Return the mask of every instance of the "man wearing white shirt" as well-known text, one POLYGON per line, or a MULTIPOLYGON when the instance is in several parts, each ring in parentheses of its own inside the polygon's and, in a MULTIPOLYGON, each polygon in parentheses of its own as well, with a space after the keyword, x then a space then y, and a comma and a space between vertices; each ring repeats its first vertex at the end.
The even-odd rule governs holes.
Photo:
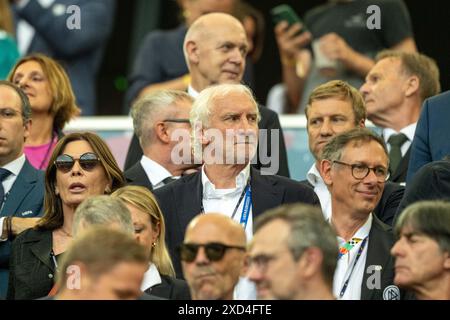
MULTIPOLYGON (((168 228, 166 240, 174 265, 177 276, 181 275, 180 255, 177 248, 183 241, 186 228, 190 221, 198 215, 215 210, 240 223, 250 241, 253 234, 253 219, 266 210, 284 203, 300 202, 318 205, 318 200, 312 189, 290 179, 275 175, 264 175, 249 164, 255 153, 258 140, 258 122, 259 116, 258 107, 250 90, 245 86, 238 84, 221 84, 204 89, 194 102, 190 116, 193 139, 194 157, 202 156, 204 164, 200 172, 184 177, 155 191, 168 228)), ((254 288, 249 290, 240 290, 234 297, 240 299, 257 297, 254 288)), ((247 286, 244 280, 240 280, 239 285, 247 286)))
POLYGON ((152 93, 139 99, 133 106, 131 113, 133 120, 134 130, 138 138, 144 153, 140 161, 125 172, 125 177, 130 184, 143 186, 153 190, 163 186, 172 180, 178 178, 187 170, 197 166, 193 162, 190 151, 190 134, 189 113, 191 109, 193 98, 183 91, 168 90, 152 93), (178 132, 182 134, 182 145, 175 139, 175 134, 178 132), (185 154, 180 154, 174 150, 175 146, 182 153, 184 149, 185 154), (176 158, 179 154, 180 158, 176 158))
POLYGON ((11 247, 11 242, 16 235, 26 229, 34 226, 38 219, 32 218, 42 214, 44 188, 44 181, 43 172, 34 169, 26 159, 23 153, 24 142, 28 135, 31 124, 31 109, 26 95, 17 86, 5 81, 0 81, 0 170, 1 176, 0 189, 0 297, 5 297, 8 281, 9 260, 11 247))
MULTIPOLYGON (((366 114, 363 98, 356 88, 341 80, 334 80, 321 85, 315 88, 309 97, 305 112, 307 120, 307 128, 309 147, 311 152, 316 160, 307 174, 307 180, 301 182, 313 186, 316 193, 320 200, 324 215, 327 220, 331 218, 331 195, 319 172, 320 158, 323 149, 327 142, 331 140, 336 135, 359 127, 361 128, 365 126, 366 114)), ((404 187, 394 183, 388 182, 385 187, 382 198, 374 211, 378 218, 387 224, 391 225, 398 206, 402 198, 404 191, 404 187)))
POLYGON ((388 149, 390 161, 390 181, 405 183, 409 160, 410 147, 413 140, 417 122, 419 118, 422 104, 425 99, 440 93, 439 70, 434 60, 423 54, 387 50, 379 53, 376 58, 376 63, 369 72, 360 90, 364 97, 369 119, 376 125, 383 128, 383 136, 388 149))
POLYGON ((334 137, 323 149, 320 170, 325 183, 330 190, 332 201, 332 216, 330 222, 336 231, 339 245, 339 251, 338 262, 334 278, 333 292, 338 299, 351 300, 397 300, 401 298, 400 290, 393 285, 394 271, 394 260, 390 254, 390 250, 394 242, 392 228, 382 222, 372 213, 380 199, 384 188, 384 183, 389 177, 389 162, 386 147, 381 137, 367 129, 355 129, 334 137))

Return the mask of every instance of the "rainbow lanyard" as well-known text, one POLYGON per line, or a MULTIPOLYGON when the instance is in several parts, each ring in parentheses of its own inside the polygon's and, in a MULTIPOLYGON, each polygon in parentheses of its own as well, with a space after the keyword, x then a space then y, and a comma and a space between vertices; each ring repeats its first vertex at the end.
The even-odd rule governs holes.
POLYGON ((343 245, 339 247, 339 251, 338 260, 344 255, 348 253, 353 247, 361 241, 364 239, 358 238, 353 238, 347 242, 343 245))
MULTIPOLYGON (((349 275, 342 288, 340 292, 340 298, 342 298, 343 297, 348 286, 349 282, 354 270, 357 263, 364 249, 367 242, 368 236, 365 238, 364 238, 362 243, 355 258, 352 268, 349 275)), ((351 242, 354 238, 348 242, 347 243, 351 242)), ((358 238, 356 238, 360 240, 358 242, 362 240, 358 238)), ((353 247, 355 244, 351 247, 353 248, 353 247)))

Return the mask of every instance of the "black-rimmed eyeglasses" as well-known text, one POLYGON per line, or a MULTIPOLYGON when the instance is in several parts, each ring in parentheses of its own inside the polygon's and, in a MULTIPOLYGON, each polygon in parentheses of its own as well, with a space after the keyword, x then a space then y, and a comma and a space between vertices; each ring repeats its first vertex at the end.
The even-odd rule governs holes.
POLYGON ((368 167, 367 165, 363 164, 350 164, 336 160, 332 162, 338 164, 347 166, 351 168, 352 175, 355 179, 360 180, 364 179, 365 178, 369 175, 370 171, 372 170, 377 178, 380 182, 388 180, 390 175, 389 170, 381 166, 373 167, 368 167))
POLYGON ((203 247, 205 252, 206 257, 212 262, 221 260, 228 249, 235 249, 245 251, 245 247, 241 246, 236 246, 228 245, 220 243, 211 242, 206 244, 184 243, 179 246, 179 250, 181 258, 181 260, 188 263, 193 262, 196 258, 200 247, 203 247))

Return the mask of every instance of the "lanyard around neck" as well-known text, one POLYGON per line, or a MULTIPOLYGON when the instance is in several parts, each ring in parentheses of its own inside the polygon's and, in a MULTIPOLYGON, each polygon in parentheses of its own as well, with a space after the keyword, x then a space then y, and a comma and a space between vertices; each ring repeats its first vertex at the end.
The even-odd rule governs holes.
MULTIPOLYGON (((236 215, 238 209, 245 195, 245 199, 241 215, 240 223, 243 227, 245 229, 247 224, 250 210, 252 204, 251 197, 251 192, 250 179, 248 179, 247 183, 242 192, 235 207, 231 216, 233 220, 236 215)), ((204 214, 205 212, 203 204, 203 196, 200 202, 201 209, 201 213, 204 214)))
POLYGON ((357 254, 349 275, 342 288, 339 296, 341 298, 343 297, 348 286, 349 282, 354 270, 357 263, 364 250, 365 246, 367 242, 368 236, 362 241, 362 242, 357 254))

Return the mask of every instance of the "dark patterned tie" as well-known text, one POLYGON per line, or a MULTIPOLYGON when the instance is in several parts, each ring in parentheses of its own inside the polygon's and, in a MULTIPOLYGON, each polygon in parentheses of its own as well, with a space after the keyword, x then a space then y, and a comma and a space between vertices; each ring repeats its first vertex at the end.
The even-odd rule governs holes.
POLYGON ((5 179, 12 173, 8 170, 3 168, 0 168, 0 209, 2 206, 4 201, 5 195, 3 184, 4 179, 5 179))
POLYGON ((397 134, 394 134, 389 137, 388 142, 391 146, 389 154, 390 164, 390 170, 391 174, 395 173, 402 158, 401 149, 401 147, 408 139, 405 134, 401 133, 397 134))

